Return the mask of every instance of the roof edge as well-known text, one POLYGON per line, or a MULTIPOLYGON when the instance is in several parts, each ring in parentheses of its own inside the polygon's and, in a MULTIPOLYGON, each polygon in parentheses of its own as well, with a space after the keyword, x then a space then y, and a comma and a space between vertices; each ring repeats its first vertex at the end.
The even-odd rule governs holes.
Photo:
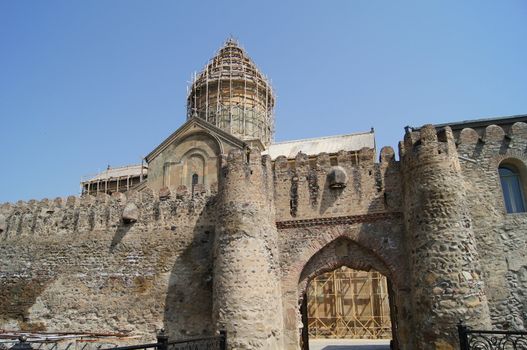
POLYGON ((192 123, 196 123, 205 129, 215 133, 222 138, 228 140, 242 148, 246 146, 245 142, 228 133, 206 121, 200 118, 196 117, 192 117, 186 120, 178 129, 171 134, 156 147, 146 156, 144 158, 148 163, 151 159, 155 157, 160 153, 167 148, 170 143, 174 140, 192 123))
POLYGON ((284 144, 296 142, 304 142, 308 141, 321 140, 335 138, 350 136, 356 136, 360 135, 373 134, 374 136, 375 132, 373 128, 372 129, 372 130, 365 132, 360 132, 348 134, 344 134, 334 135, 329 136, 317 137, 302 139, 291 140, 285 141, 276 142, 269 145, 270 146, 282 144, 284 144))
MULTIPOLYGON (((452 122, 443 123, 437 124, 432 124, 437 128, 448 126, 455 130, 466 128, 490 125, 493 124, 506 124, 520 121, 527 122, 527 114, 520 114, 518 115, 514 115, 498 117, 494 117, 482 118, 467 120, 452 122)), ((423 127, 412 128, 414 130, 419 130, 423 127)))

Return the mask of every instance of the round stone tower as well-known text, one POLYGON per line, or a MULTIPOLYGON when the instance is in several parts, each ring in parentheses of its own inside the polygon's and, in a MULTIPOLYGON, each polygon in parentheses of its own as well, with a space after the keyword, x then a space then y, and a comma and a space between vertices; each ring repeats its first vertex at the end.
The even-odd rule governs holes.
POLYGON ((415 349, 459 349, 456 325, 461 321, 471 327, 478 329, 488 329, 490 325, 489 313, 472 224, 466 201, 466 189, 451 128, 447 127, 437 133, 434 126, 426 125, 418 131, 407 130, 404 143, 400 145, 401 158, 403 167, 404 209, 407 248, 411 272, 411 279, 415 349))
POLYGON ((283 333, 282 304, 279 267, 278 236, 275 220, 273 177, 270 157, 266 156, 262 158, 259 151, 255 150, 248 155, 242 150, 234 150, 229 153, 227 164, 221 169, 218 209, 218 219, 214 247, 213 290, 213 321, 217 330, 226 329, 228 336, 228 349, 254 349, 279 350, 283 349, 283 333))
POLYGON ((205 67, 202 72, 195 76, 187 97, 187 118, 198 117, 207 121, 225 131, 245 141, 260 140, 264 146, 268 146, 271 142, 273 135, 273 124, 274 118, 273 114, 275 99, 272 89, 267 79, 258 69, 242 48, 233 39, 229 39, 205 67))

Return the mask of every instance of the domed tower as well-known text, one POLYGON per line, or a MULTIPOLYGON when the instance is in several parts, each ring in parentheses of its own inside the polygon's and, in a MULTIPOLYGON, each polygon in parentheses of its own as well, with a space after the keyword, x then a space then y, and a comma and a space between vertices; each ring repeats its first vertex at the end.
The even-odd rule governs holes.
POLYGON ((265 147, 270 144, 273 136, 273 124, 274 118, 273 114, 275 99, 272 89, 267 79, 258 69, 254 63, 234 39, 229 39, 205 67, 203 71, 196 76, 189 90, 187 100, 187 119, 194 117, 199 117, 240 139, 245 141, 260 140, 265 147))

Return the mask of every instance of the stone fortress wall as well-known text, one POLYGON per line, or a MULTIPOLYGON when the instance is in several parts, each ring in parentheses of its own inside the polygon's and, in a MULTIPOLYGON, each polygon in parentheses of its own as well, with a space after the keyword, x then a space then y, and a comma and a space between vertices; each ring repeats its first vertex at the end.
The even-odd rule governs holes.
POLYGON ((0 329, 15 329, 33 331, 119 332, 142 336, 151 340, 156 331, 164 327, 172 332, 172 336, 198 335, 210 332, 211 292, 211 252, 214 234, 213 199, 196 195, 192 198, 187 195, 162 201, 149 190, 131 195, 70 197, 66 200, 19 202, 15 205, 3 204, 0 210, 0 230, 0 329), (129 222, 123 220, 123 211, 129 222))
POLYGON ((501 161, 512 162, 525 172, 527 139, 527 124, 516 123, 506 130, 492 124, 484 130, 463 129, 456 139, 448 128, 438 133, 431 125, 407 133, 400 147, 400 161, 395 161, 392 148, 382 148, 379 162, 374 162, 374 150, 364 149, 355 157, 342 151, 334 158, 324 153, 312 158, 299 154, 294 161, 279 157, 273 164, 255 152, 248 155, 236 150, 221 161, 218 196, 181 193, 162 198, 148 190, 126 195, 74 198, 63 200, 5 204, 0 207, 0 328, 38 330, 125 331, 151 338, 155 330, 164 327, 174 336, 201 335, 225 327, 238 348, 298 349, 300 317, 299 304, 308 281, 319 273, 344 265, 359 269, 375 269, 389 277, 392 293, 392 316, 397 326, 395 335, 402 349, 456 348, 455 324, 461 319, 470 326, 483 328, 523 329, 527 320, 526 214, 506 214, 497 170, 501 161))
POLYGON ((458 153, 466 188, 467 204, 472 221, 481 263, 482 275, 486 285, 486 292, 489 303, 490 313, 493 326, 499 329, 525 329, 527 324, 527 217, 525 213, 506 214, 498 170, 499 164, 512 164, 518 168, 524 187, 527 183, 527 123, 517 122, 503 128, 495 125, 490 125, 485 128, 475 129, 463 129, 458 138, 458 153))

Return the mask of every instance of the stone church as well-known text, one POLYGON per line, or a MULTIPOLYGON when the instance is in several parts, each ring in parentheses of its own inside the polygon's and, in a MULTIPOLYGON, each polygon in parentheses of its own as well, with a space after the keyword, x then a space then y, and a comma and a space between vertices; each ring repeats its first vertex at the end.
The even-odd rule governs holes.
POLYGON ((527 222, 525 195, 527 188, 527 115, 457 122, 406 129, 396 157, 393 148, 383 147, 377 156, 374 131, 273 143, 275 96, 268 80, 235 41, 229 39, 191 84, 187 100, 187 121, 146 156, 142 165, 109 169, 82 182, 82 196, 0 204, 0 329, 37 332, 112 332, 150 339, 163 327, 172 338, 200 336, 226 329, 229 349, 306 349, 309 316, 305 309, 311 283, 322 275, 344 268, 384 277, 390 338, 394 349, 459 349, 457 326, 460 322, 473 329, 522 330, 527 322, 527 222))

